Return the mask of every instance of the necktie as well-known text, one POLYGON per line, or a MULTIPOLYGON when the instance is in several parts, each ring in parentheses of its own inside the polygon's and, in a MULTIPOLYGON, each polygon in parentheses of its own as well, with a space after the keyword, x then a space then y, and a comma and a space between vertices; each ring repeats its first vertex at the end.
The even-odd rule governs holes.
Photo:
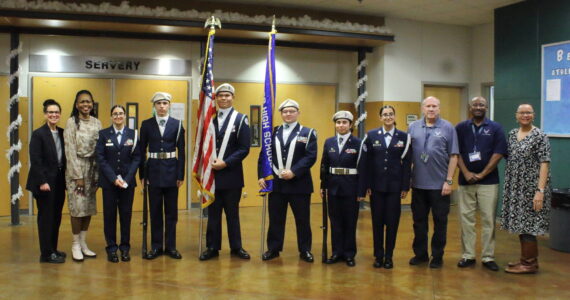
POLYGON ((285 129, 287 129, 291 126, 288 124, 286 124, 284 125, 285 129))
POLYGON ((163 127, 164 126, 166 121, 163 119, 162 118, 159 122, 159 125, 163 127))
POLYGON ((218 118, 222 118, 223 116, 223 112, 221 112, 218 114, 218 118))
POLYGON ((342 145, 343 143, 343 139, 341 136, 339 139, 339 144, 342 145))
POLYGON ((115 134, 117 134, 117 141, 119 145, 121 142, 121 137, 122 133, 123 132, 119 131, 115 134))

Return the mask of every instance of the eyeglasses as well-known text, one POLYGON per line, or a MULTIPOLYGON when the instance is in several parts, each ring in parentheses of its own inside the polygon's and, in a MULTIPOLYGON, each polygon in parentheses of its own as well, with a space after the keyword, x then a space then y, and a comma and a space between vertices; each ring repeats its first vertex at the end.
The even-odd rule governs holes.
POLYGON ((395 115, 392 113, 384 113, 380 116, 385 117, 392 117, 395 115))
POLYGON ((60 114, 60 111, 46 111, 46 114, 60 114))
POLYGON ((122 116, 126 114, 123 112, 115 112, 117 113, 113 113, 112 116, 115 117, 122 116))
POLYGON ((297 110, 293 109, 289 110, 282 110, 282 112, 280 113, 285 114, 293 114, 298 112, 297 110))
POLYGON ((516 112, 517 114, 522 115, 532 115, 535 113, 533 112, 516 112))

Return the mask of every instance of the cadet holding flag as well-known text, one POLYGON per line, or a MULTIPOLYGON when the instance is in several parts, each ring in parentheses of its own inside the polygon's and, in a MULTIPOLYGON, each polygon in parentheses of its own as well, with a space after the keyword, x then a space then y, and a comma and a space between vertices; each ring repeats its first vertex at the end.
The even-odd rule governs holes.
POLYGON ((332 116, 335 123, 336 135, 325 141, 321 163, 321 197, 328 196, 328 210, 330 218, 332 233, 332 256, 324 263, 333 264, 345 259, 347 265, 351 267, 355 266, 356 244, 356 228, 359 211, 359 202, 365 198, 367 184, 365 170, 367 148, 361 139, 351 135, 351 130, 353 123, 353 115, 348 111, 339 111, 332 116))
MULTIPOLYGON (((278 257, 283 248, 287 210, 287 204, 291 205, 295 219, 297 233, 298 249, 300 253, 300 258, 308 262, 314 262, 311 252, 312 236, 310 225, 310 196, 313 191, 313 186, 310 168, 314 165, 317 155, 317 138, 316 133, 313 129, 301 126, 297 121, 299 114, 299 105, 295 100, 287 99, 278 107, 284 124, 274 129, 272 148, 273 158, 273 192, 269 194, 268 206, 269 214, 269 226, 267 238, 268 250, 262 256, 262 260, 270 260, 278 257)), ((262 169, 261 154, 258 163, 258 172, 259 184, 262 189, 267 188, 262 169)))
POLYGON ((217 116, 213 120, 216 131, 216 150, 217 158, 212 165, 216 187, 215 194, 215 200, 208 208, 208 221, 206 237, 206 249, 198 259, 205 260, 218 256, 221 248, 222 228, 221 212, 225 210, 228 236, 230 244, 231 254, 243 259, 250 259, 250 255, 242 248, 239 214, 239 203, 244 182, 242 162, 249 153, 250 147, 250 131, 247 116, 238 112, 233 107, 235 90, 232 85, 225 83, 216 88, 216 101, 218 108, 217 116))
POLYGON ((140 143, 143 156, 139 173, 141 181, 147 180, 149 187, 149 195, 151 227, 151 250, 147 254, 146 259, 153 259, 165 253, 174 259, 182 259, 181 255, 176 248, 176 234, 178 191, 184 180, 185 150, 185 132, 180 121, 169 116, 171 95, 164 92, 156 92, 151 100, 157 115, 142 122, 140 132, 140 143), (147 173, 144 170, 147 151, 148 153, 147 173), (149 174, 148 178, 144 178, 144 174, 149 174))

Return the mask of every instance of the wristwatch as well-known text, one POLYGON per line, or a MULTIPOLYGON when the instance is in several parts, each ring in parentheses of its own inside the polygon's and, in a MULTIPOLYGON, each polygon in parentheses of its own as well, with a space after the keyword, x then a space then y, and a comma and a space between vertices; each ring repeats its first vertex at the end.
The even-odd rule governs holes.
POLYGON ((452 179, 444 181, 449 185, 452 185, 453 184, 453 180, 452 179))
POLYGON ((545 189, 542 189, 538 188, 537 191, 544 194, 545 193, 545 189))

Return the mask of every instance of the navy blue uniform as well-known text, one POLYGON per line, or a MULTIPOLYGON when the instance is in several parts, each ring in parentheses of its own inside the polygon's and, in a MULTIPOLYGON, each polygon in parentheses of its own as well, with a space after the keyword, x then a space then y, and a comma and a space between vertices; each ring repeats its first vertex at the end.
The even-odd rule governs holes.
MULTIPOLYGON (((274 128, 272 145, 273 161, 273 192, 269 194, 268 208, 269 212, 269 226, 267 238, 268 249, 275 252, 282 251, 284 239, 287 210, 287 204, 290 204, 295 218, 297 233, 298 248, 300 252, 311 251, 312 235, 310 225, 310 195, 313 191, 313 184, 310 169, 316 161, 317 153, 317 137, 314 130, 297 124, 291 133, 287 141, 283 141, 282 126, 274 128), (280 179, 277 173, 278 169, 276 142, 277 138, 280 142, 282 159, 285 166, 291 143, 294 143, 293 154, 291 165, 291 170, 296 176, 289 180, 280 179)), ((258 164, 258 178, 262 178, 261 155, 258 164)))
POLYGON ((366 169, 366 154, 367 150, 360 139, 351 135, 340 150, 338 147, 338 136, 329 138, 325 141, 321 163, 321 189, 326 189, 328 194, 328 209, 331 225, 332 248, 333 256, 337 256, 347 258, 353 258, 356 254, 356 228, 359 211, 359 204, 356 197, 365 197, 367 184, 365 171, 366 169), (350 169, 357 171, 359 174, 332 174, 330 168, 341 168, 345 170, 350 169))
POLYGON ((229 126, 231 130, 224 155, 222 159, 227 165, 224 169, 214 171, 215 185, 215 200, 208 208, 208 219, 206 239, 206 243, 207 247, 215 250, 221 250, 222 222, 221 220, 222 210, 225 210, 228 235, 231 249, 238 250, 242 248, 239 215, 239 203, 244 182, 242 162, 249 153, 250 149, 250 130, 247 119, 247 116, 238 112, 233 124, 229 124, 232 114, 234 110, 232 109, 224 121, 221 128, 218 127, 218 120, 214 119, 214 123, 216 131, 216 153, 220 155, 220 151, 226 131, 229 126))
POLYGON ((106 252, 116 252, 119 247, 122 252, 130 249, 130 230, 134 192, 136 181, 135 175, 140 163, 141 157, 139 143, 135 143, 138 139, 134 130, 124 127, 122 131, 121 140, 119 144, 118 140, 118 136, 113 126, 100 131, 96 147, 96 156, 99 167, 99 185, 103 190, 104 233, 107 244, 106 252), (121 242, 117 247, 116 238, 117 208, 120 216, 120 222, 121 242), (129 185, 126 189, 118 187, 114 184, 119 175, 129 185))
POLYGON ((374 242, 374 254, 377 260, 385 258, 391 259, 395 245, 401 211, 401 191, 409 191, 410 187, 412 152, 411 143, 406 132, 395 129, 389 145, 386 145, 384 128, 380 127, 369 131, 365 139, 365 143, 368 149, 368 155, 367 159, 369 186, 371 193, 371 207, 374 242), (384 228, 386 228, 386 237, 384 242, 384 228))
POLYGON ((146 152, 153 153, 166 153, 177 152, 177 158, 169 158, 165 159, 153 158, 148 158, 147 167, 149 186, 149 202, 151 225, 151 242, 152 250, 163 250, 163 244, 167 250, 176 250, 176 225, 178 217, 177 211, 178 193, 177 180, 184 180, 185 164, 185 131, 179 120, 169 117, 165 125, 164 133, 162 137, 155 116, 142 122, 140 130, 140 144, 142 156, 141 168, 139 172, 140 179, 144 178, 144 173, 143 169, 146 157, 146 152), (164 212, 165 224, 163 230, 163 208, 164 212))

